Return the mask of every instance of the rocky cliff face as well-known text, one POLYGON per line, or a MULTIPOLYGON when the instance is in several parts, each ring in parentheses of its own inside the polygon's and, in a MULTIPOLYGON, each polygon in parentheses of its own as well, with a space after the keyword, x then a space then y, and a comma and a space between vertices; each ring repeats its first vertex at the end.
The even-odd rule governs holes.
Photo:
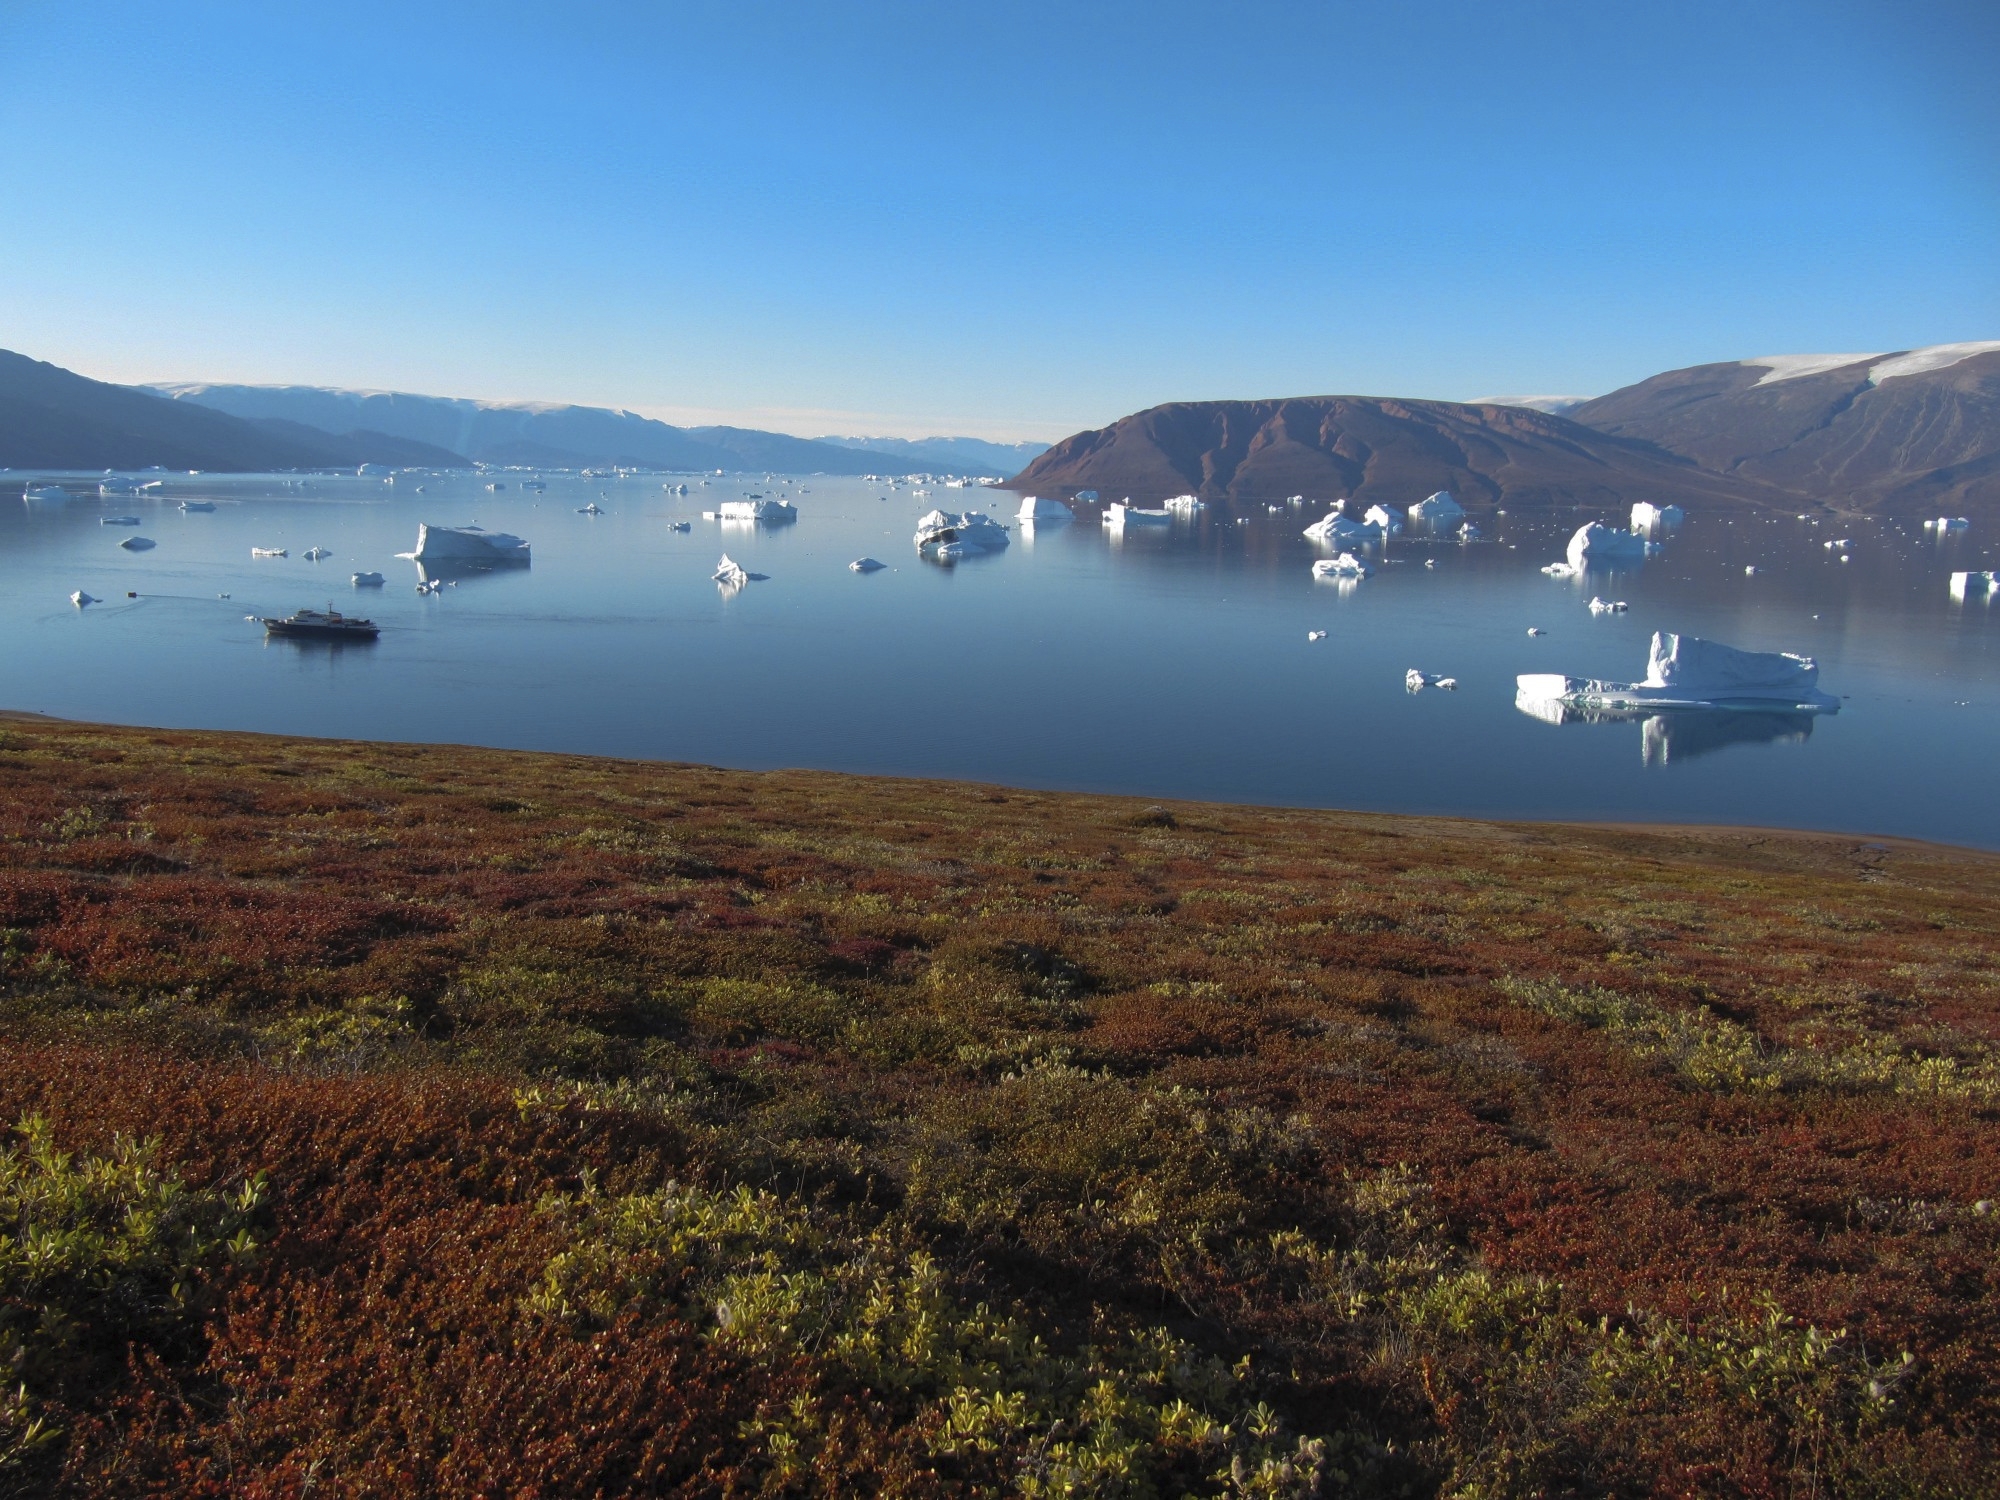
POLYGON ((1437 489, 1449 489, 1469 506, 1617 507, 1639 500, 1706 500, 1739 504, 1788 503, 1779 493, 1753 481, 1713 473, 1644 441, 1598 432, 1570 420, 1519 407, 1349 396, 1327 396, 1276 400, 1174 403, 1135 414, 1106 428, 1077 434, 1053 447, 1009 483, 1016 489, 1063 495, 1084 488, 1146 501, 1189 490, 1211 500, 1265 501, 1302 493, 1310 499, 1405 505, 1437 489))

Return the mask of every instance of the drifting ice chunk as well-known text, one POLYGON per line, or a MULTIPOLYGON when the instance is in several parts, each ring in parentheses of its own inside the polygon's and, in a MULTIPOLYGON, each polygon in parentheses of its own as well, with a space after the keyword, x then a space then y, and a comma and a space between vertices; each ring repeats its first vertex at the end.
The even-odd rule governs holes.
POLYGON ((920 518, 913 539, 920 553, 926 553, 942 561, 954 561, 971 554, 1003 549, 1009 544, 1007 529, 987 515, 979 512, 950 513, 935 508, 920 518))
POLYGON ((1551 577, 1566 578, 1578 576, 1581 570, 1562 560, 1545 566, 1541 569, 1542 573, 1551 577))
POLYGON ((871 557, 864 557, 854 561, 849 564, 850 571, 858 573, 870 573, 883 569, 886 565, 871 557))
POLYGON ((725 553, 721 556, 717 568, 712 576, 713 580, 728 587, 739 586, 749 581, 752 576, 725 553))
POLYGON ((453 528, 420 523, 418 542, 414 552, 406 555, 420 562, 455 562, 484 565, 526 565, 530 560, 530 544, 511 534, 485 531, 477 526, 453 528))
POLYGON ((1309 643, 1313 643, 1325 639, 1327 635, 1326 630, 1309 630, 1307 639, 1309 643))
POLYGON ((1135 507, 1123 502, 1115 502, 1106 509, 1102 519, 1104 524, 1118 530, 1128 526, 1164 526, 1171 522, 1173 513, 1165 509, 1152 509, 1135 507))
POLYGON ((1933 530, 1941 534, 1952 532, 1961 532, 1969 529, 1969 519, 1965 517, 1939 517, 1932 520, 1927 520, 1923 523, 1925 530, 1933 530))
POLYGON ((1332 559, 1321 559, 1312 563, 1312 577, 1317 580, 1329 577, 1342 578, 1366 578, 1374 571, 1367 562, 1350 553, 1343 553, 1332 559))
POLYGON ((157 544, 151 539, 140 536, 132 536, 124 539, 118 544, 124 549, 134 551, 152 550, 157 544))
POLYGON ((1387 533, 1376 525, 1352 520, 1336 509, 1321 520, 1304 529, 1303 535, 1312 541, 1341 546, 1368 545, 1384 539, 1387 533))
POLYGON ((724 501, 718 509, 719 519, 771 523, 789 522, 797 519, 797 509, 788 502, 775 499, 762 498, 751 500, 724 501))
POLYGON ((1464 509, 1448 491, 1442 490, 1407 508, 1411 520, 1431 525, 1455 524, 1464 517, 1464 509))
POLYGON ((320 546, 315 546, 306 550, 302 555, 303 560, 316 561, 324 560, 332 555, 328 549, 320 546))
POLYGON ((1098 490, 1092 489, 1083 489, 1076 492, 1074 498, 1079 503, 1096 503, 1100 498, 1098 490))
POLYGON ((1455 678, 1438 674, 1426 673, 1418 669, 1409 669, 1406 673, 1406 691, 1417 692, 1428 686, 1450 691, 1456 690, 1457 684, 1455 678))
POLYGON ((1531 626, 1527 628, 1527 634, 1531 637, 1539 637, 1546 633, 1540 628, 1531 626))
POLYGON ((1639 683, 1613 683, 1548 674, 1527 674, 1516 677, 1519 702, 1594 708, 1771 708, 1774 704, 1809 712, 1837 712, 1839 701, 1817 689, 1817 666, 1812 658, 1786 653, 1749 652, 1691 636, 1656 631, 1651 641, 1647 677, 1639 683))
POLYGON ((1594 521, 1581 528, 1572 537, 1567 548, 1567 559, 1573 573, 1580 573, 1592 564, 1604 565, 1643 560, 1649 549, 1644 538, 1629 531, 1615 529, 1594 521))
POLYGON ((351 574, 351 585, 355 587, 382 587, 385 581, 383 574, 377 571, 362 571, 351 574))
POLYGON ((1949 582, 1949 593, 1952 598, 1961 600, 1970 595, 1985 595, 1991 597, 2000 585, 1995 582, 2000 579, 2000 574, 1990 571, 1952 572, 1949 582))
POLYGON ((178 508, 185 513, 213 512, 217 509, 213 502, 183 501, 178 508))
POLYGON ((1017 522, 1069 522, 1075 518, 1069 508, 1060 501, 1050 498, 1030 496, 1022 498, 1017 514, 1017 522))
POLYGON ((1203 502, 1192 493, 1166 498, 1161 507, 1171 513, 1192 515, 1206 508, 1203 502))
POLYGON ((1685 513, 1682 507, 1670 504, 1658 506, 1645 502, 1635 502, 1631 509, 1630 525, 1634 534, 1655 530, 1668 530, 1683 524, 1685 513))
POLYGON ((1592 614, 1605 614, 1619 612, 1627 612, 1628 606, 1627 601, 1608 601, 1594 595, 1587 606, 1592 614))
POLYGON ((267 548, 251 547, 250 552, 251 558, 283 558, 289 556, 286 548, 267 548))
POLYGON ((1402 520, 1386 508, 1378 504, 1369 508, 1363 518, 1365 523, 1374 527, 1386 537, 1399 533, 1404 529, 1402 520))
POLYGON ((1482 533, 1476 522, 1467 519, 1458 529, 1457 533, 1462 540, 1467 541, 1479 539, 1482 533))
POLYGON ((69 597, 72 604, 80 608, 100 601, 80 590, 72 593, 69 597))

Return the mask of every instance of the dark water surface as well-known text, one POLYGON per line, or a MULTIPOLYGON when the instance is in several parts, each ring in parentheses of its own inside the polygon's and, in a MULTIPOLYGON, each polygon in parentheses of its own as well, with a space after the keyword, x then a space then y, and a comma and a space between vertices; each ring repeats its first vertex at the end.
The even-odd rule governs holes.
POLYGON ((1538 572, 1590 513, 1502 518, 1483 544, 1396 540, 1361 584, 1314 583, 1302 528, 1320 508, 1203 517, 1115 541, 1087 507, 1079 524, 1016 534, 1006 552, 941 568, 913 555, 913 520, 932 505, 1012 513, 1013 495, 936 487, 932 497, 849 479, 717 478, 680 499, 654 478, 548 477, 547 493, 487 491, 479 478, 380 480, 174 477, 146 498, 81 499, 63 506, 0 501, 0 705, 90 720, 394 740, 449 741, 758 767, 801 766, 1232 801, 1513 817, 1750 823, 1906 835, 2000 847, 2000 607, 1947 597, 1951 570, 2000 566, 2000 550, 1980 527, 1939 541, 1912 527, 1692 517, 1661 554, 1629 572, 1564 582, 1538 572), (1636 680, 1655 628, 1816 656, 1838 716, 1702 715, 1607 724, 1549 725, 1515 709, 1514 675, 1530 671, 1636 680), (533 544, 532 569, 464 577, 435 596, 418 596, 410 550, 420 521, 513 531, 533 544), (331 602, 384 626, 371 647, 271 642, 246 618, 331 602), (782 528, 704 523, 700 511, 749 492, 790 495, 801 518, 782 528), (709 579, 723 550, 768 578, 729 596, 709 579), (1410 667, 1455 676, 1458 691, 1405 691, 1410 667), (1626 614, 1592 617, 1592 594, 1630 601, 1626 614), (355 569, 385 572, 383 590, 352 589, 355 569), (866 553, 891 567, 864 577, 845 565, 866 553), (289 559, 252 561, 250 547, 289 547, 289 559), (107 601, 79 611, 66 598, 79 587, 107 601), (128 553, 117 544, 136 531, 158 546, 128 553), (213 500, 214 513, 181 513, 181 499, 213 500), (1821 544, 1849 535, 1849 563, 1821 544))

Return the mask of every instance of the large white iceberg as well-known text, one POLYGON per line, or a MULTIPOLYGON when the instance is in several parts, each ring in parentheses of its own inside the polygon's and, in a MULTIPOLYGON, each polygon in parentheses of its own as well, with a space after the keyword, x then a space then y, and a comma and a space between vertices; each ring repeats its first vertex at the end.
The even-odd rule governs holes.
POLYGON ((1657 506, 1643 501, 1634 503, 1631 509, 1630 523, 1633 534, 1658 530, 1669 530, 1683 524, 1686 514, 1681 506, 1670 504, 1657 506))
POLYGON ((1002 549, 1009 545, 1008 529, 983 513, 974 511, 955 513, 935 509, 920 517, 913 540, 919 551, 943 561, 954 561, 963 556, 1002 549))
POLYGON ((1753 653, 1695 637, 1657 631, 1652 637, 1647 676, 1639 683, 1618 683, 1548 674, 1525 674, 1517 677, 1518 700, 1586 708, 1719 708, 1780 706, 1802 711, 1829 712, 1838 710, 1838 700, 1817 689, 1817 664, 1812 658, 1788 653, 1753 653))
POLYGON ((1924 529, 1936 531, 1940 534, 1965 531, 1969 529, 1969 519, 1965 517, 1939 517, 1923 521, 1924 529))
POLYGON ((721 502, 718 511, 719 520, 727 521, 747 521, 769 523, 789 522, 797 519, 797 509, 787 501, 762 497, 753 499, 721 502))
POLYGON ((1566 555, 1571 569, 1579 573, 1592 564, 1603 565, 1644 560, 1648 551, 1648 544, 1644 537, 1629 531, 1615 529, 1598 522, 1592 522, 1578 529, 1569 541, 1566 555))
POLYGON ((1408 507, 1408 514, 1411 520, 1431 525, 1455 524, 1464 517, 1464 509, 1448 491, 1442 490, 1408 507))
POLYGON ((420 523, 417 545, 412 553, 400 555, 422 562, 454 562, 486 566, 527 564, 530 560, 530 545, 521 538, 505 533, 486 531, 477 526, 443 527, 420 523))
POLYGON ((1990 599, 2000 586, 2000 575, 1992 571, 1963 571, 1951 573, 1949 583, 1949 593, 1952 598, 1962 600, 1969 595, 1984 595, 1990 599))
POLYGON ((1386 537, 1403 531, 1403 521, 1386 508, 1378 504, 1369 508, 1364 516, 1364 522, 1377 528, 1386 537))
POLYGON ((1383 540, 1388 533, 1378 525, 1353 520, 1336 509, 1319 521, 1305 528, 1302 534, 1309 539, 1326 545, 1345 546, 1366 545, 1383 540))
POLYGON ((1046 523, 1072 521, 1074 517, 1070 509, 1060 501, 1051 498, 1028 496, 1022 499, 1016 517, 1017 521, 1046 523))

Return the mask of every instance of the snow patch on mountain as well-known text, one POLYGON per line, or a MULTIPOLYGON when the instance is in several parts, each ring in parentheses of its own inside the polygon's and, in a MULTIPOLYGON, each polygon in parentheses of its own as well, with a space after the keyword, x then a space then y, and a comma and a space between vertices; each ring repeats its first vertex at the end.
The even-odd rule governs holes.
POLYGON ((1871 353, 1797 354, 1763 356, 1741 360, 1742 365, 1767 367, 1767 373, 1755 384, 1760 387, 1817 374, 1884 357, 1880 351, 1871 353))
POLYGON ((1879 387, 1886 380, 1944 369, 1981 354, 2000 351, 2000 340, 1948 343, 1930 346, 1895 356, 1871 367, 1869 374, 1870 383, 1879 387))

